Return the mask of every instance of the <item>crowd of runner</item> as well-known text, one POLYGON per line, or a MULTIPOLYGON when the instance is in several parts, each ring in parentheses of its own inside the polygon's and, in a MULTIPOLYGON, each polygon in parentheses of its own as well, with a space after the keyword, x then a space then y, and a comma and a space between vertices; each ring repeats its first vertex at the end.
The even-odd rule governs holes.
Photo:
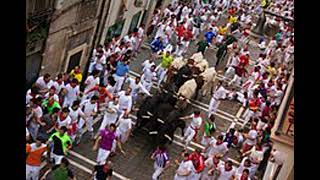
MULTIPOLYGON (((191 42, 198 46, 197 52, 204 54, 211 49, 217 50, 215 68, 223 61, 227 61, 226 67, 223 71, 223 77, 213 90, 206 119, 197 110, 189 116, 181 117, 182 120, 192 119, 185 131, 186 148, 192 139, 202 144, 205 148, 188 153, 187 148, 176 161, 170 160, 166 146, 160 146, 156 149, 151 158, 155 160, 153 179, 158 179, 170 164, 175 163, 179 166, 173 179, 200 179, 207 180, 216 178, 220 180, 229 179, 244 180, 255 179, 257 171, 264 172, 270 156, 277 154, 273 149, 270 139, 271 130, 273 126, 292 71, 294 46, 294 29, 280 18, 269 18, 267 23, 279 25, 279 30, 271 39, 261 38, 258 43, 252 43, 249 37, 249 32, 252 27, 256 18, 262 11, 265 1, 251 0, 236 0, 232 1, 222 0, 196 0, 191 3, 184 3, 177 0, 172 0, 171 4, 162 11, 156 10, 151 22, 146 31, 143 25, 122 38, 116 36, 109 42, 96 48, 93 52, 88 71, 89 75, 84 81, 80 67, 76 67, 69 73, 61 73, 54 77, 49 74, 42 75, 26 93, 26 125, 27 151, 26 170, 27 179, 38 180, 42 161, 42 155, 46 155, 50 163, 56 165, 52 169, 53 176, 59 176, 63 170, 65 176, 75 178, 71 171, 67 168, 69 163, 66 157, 70 149, 81 142, 83 134, 87 131, 94 144, 93 151, 98 151, 94 173, 94 179, 105 179, 112 176, 112 167, 109 157, 116 153, 117 146, 121 153, 125 154, 122 146, 128 139, 134 126, 129 114, 136 112, 136 103, 140 93, 145 96, 152 96, 151 90, 154 81, 161 88, 166 79, 167 71, 176 57, 185 57, 191 42), (238 127, 234 124, 225 132, 216 134, 215 115, 220 101, 225 99, 241 103, 246 110, 242 126, 238 127), (140 51, 142 44, 148 40, 152 54, 142 65, 140 77, 132 78, 129 74, 130 64, 140 51), (239 150, 241 162, 237 165, 229 159, 228 153, 231 147, 239 150), (261 52, 255 60, 249 49, 254 45, 261 52), (98 131, 93 128, 96 119, 102 119, 98 131), (157 58, 161 58, 161 64, 156 64, 157 58), (202 134, 200 139, 195 135, 202 134), (125 89, 123 84, 129 84, 125 89)), ((293 1, 279 0, 271 3, 268 9, 283 16, 293 17, 293 1)))

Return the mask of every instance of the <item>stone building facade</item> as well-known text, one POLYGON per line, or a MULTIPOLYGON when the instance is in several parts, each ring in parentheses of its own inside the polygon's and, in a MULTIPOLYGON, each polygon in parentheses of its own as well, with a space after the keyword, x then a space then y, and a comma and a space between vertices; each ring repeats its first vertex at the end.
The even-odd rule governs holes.
POLYGON ((96 30, 99 19, 100 8, 102 8, 102 4, 106 0, 58 0, 57 6, 52 18, 44 52, 41 73, 48 73, 55 75, 61 72, 69 72, 76 66, 80 65, 83 70, 88 60, 90 51, 92 47, 94 34, 96 30))
POLYGON ((116 35, 124 36, 136 27, 140 27, 141 23, 146 24, 146 29, 151 21, 152 16, 156 8, 164 9, 170 2, 170 0, 51 0, 54 5, 54 11, 48 27, 47 37, 43 41, 43 46, 41 54, 38 54, 41 59, 37 66, 39 71, 38 75, 49 73, 54 76, 61 72, 68 72, 76 66, 80 65, 81 69, 85 72, 87 67, 88 61, 93 50, 98 44, 103 44, 116 35))

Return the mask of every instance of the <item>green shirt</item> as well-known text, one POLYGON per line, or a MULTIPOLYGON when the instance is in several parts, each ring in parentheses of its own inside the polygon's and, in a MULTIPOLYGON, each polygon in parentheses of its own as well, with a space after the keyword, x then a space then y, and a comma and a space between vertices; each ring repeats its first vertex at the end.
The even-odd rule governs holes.
POLYGON ((202 40, 203 41, 199 41, 197 45, 198 45, 198 51, 200 51, 204 52, 206 48, 208 45, 208 43, 207 42, 202 40))
MULTIPOLYGON (((68 144, 72 144, 70 143, 72 142, 70 137, 69 137, 66 132, 63 136, 60 136, 59 132, 55 132, 54 135, 53 133, 49 139, 49 141, 52 141, 50 142, 54 141, 53 138, 53 137, 57 137, 61 142, 62 149, 64 153, 66 152, 68 144)), ((57 148, 56 146, 55 148, 57 148)))
POLYGON ((52 170, 52 179, 55 180, 68 180, 69 176, 71 178, 73 178, 73 173, 68 168, 59 166, 59 167, 56 168, 52 170))
POLYGON ((205 124, 204 128, 205 134, 205 136, 209 136, 212 134, 209 132, 216 129, 215 123, 211 123, 207 121, 205 124))
POLYGON ((43 106, 47 108, 49 114, 50 113, 51 114, 54 108, 58 108, 61 109, 61 107, 58 102, 55 101, 52 106, 48 106, 48 100, 46 100, 43 102, 43 106))
POLYGON ((162 54, 161 57, 162 58, 161 67, 166 68, 168 68, 170 66, 174 59, 173 58, 171 55, 167 56, 166 54, 162 54))

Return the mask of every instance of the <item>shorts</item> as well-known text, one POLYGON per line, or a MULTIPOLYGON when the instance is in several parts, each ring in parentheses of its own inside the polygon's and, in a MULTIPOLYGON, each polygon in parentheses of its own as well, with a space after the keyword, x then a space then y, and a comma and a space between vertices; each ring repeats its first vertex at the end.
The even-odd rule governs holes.
POLYGON ((101 148, 99 148, 97 156, 97 159, 96 160, 98 165, 102 165, 105 164, 106 161, 111 151, 110 150, 106 150, 101 148))

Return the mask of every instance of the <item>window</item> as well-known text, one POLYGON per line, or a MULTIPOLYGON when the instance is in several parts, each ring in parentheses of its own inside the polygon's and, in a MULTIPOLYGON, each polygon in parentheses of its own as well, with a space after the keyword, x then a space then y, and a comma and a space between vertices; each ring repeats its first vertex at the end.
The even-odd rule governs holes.
POLYGON ((138 23, 141 15, 141 11, 137 13, 133 16, 130 26, 129 30, 129 34, 131 32, 136 28, 137 28, 138 23))
POLYGON ((117 36, 120 36, 121 35, 125 20, 122 20, 109 27, 109 29, 108 29, 106 38, 105 42, 110 42, 112 39, 113 38, 117 36))

